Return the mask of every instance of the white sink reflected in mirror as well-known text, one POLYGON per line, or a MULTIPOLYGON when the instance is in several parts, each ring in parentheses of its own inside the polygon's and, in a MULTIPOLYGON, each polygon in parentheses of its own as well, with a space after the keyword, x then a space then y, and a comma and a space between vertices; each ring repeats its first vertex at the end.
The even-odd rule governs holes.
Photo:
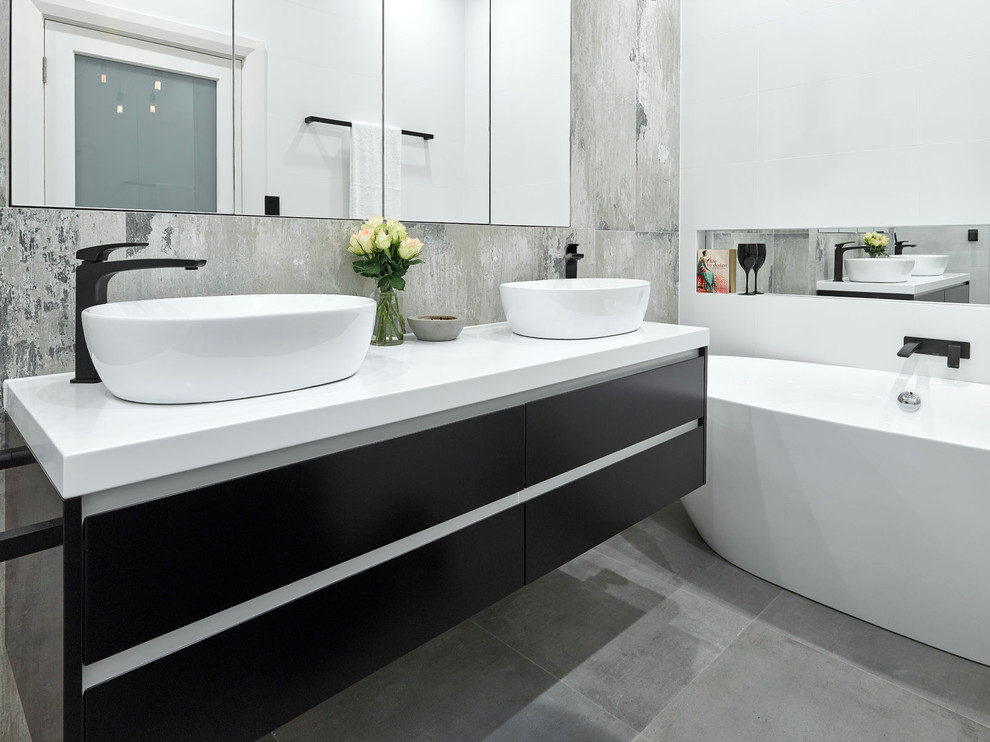
POLYGON ((935 276, 942 275, 948 266, 949 258, 947 254, 912 254, 910 256, 904 255, 911 258, 916 262, 910 275, 919 276, 935 276))
POLYGON ((531 337, 553 339, 583 339, 609 336, 635 331, 642 324, 648 304, 651 284, 646 280, 606 278, 569 278, 503 283, 500 287, 502 305, 511 329, 514 333, 531 337))
POLYGON ((368 350, 376 304, 369 298, 340 295, 300 294, 174 298, 110 303, 87 308, 82 313, 83 329, 94 365, 108 390, 118 398, 138 402, 165 404, 221 401, 283 392, 332 382, 351 376, 358 370, 368 350))
POLYGON ((844 258, 844 271, 849 280, 855 282, 886 283, 898 283, 907 281, 916 263, 913 258, 899 256, 897 257, 875 258, 844 258))

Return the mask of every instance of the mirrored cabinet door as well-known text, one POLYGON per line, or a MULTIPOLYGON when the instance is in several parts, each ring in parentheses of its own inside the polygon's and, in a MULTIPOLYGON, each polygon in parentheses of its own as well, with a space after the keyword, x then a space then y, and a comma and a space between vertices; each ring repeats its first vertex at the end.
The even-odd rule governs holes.
POLYGON ((238 180, 243 194, 242 213, 314 217, 361 218, 382 213, 382 3, 347 0, 236 0, 235 36, 239 43, 255 49, 245 58, 243 80, 235 114, 243 152, 238 180))
POLYGON ((493 0, 491 28, 492 46, 491 54, 492 118, 491 224, 567 226, 570 221, 570 0, 493 0))
POLYGON ((570 0, 176 0, 166 5, 155 0, 12 0, 11 204, 362 219, 378 214, 413 221, 553 225, 569 224, 570 0))
POLYGON ((231 1, 175 2, 165 7, 151 0, 98 4, 67 0, 13 0, 11 49, 12 81, 11 125, 12 145, 11 167, 12 201, 17 204, 178 211, 229 212, 235 209, 234 168, 236 153, 231 103, 240 73, 232 62, 231 1))
POLYGON ((489 46, 490 0, 385 0, 385 154, 384 163, 386 216, 417 221, 489 223, 489 46))

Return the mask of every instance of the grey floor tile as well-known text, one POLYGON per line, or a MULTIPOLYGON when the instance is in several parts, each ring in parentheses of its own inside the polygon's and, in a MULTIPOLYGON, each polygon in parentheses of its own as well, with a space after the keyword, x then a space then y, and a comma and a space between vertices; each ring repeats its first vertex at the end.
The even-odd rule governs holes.
POLYGON ((751 618, 759 614, 782 589, 736 567, 715 554, 700 537, 679 501, 596 547, 597 551, 645 570, 656 576, 673 581, 702 596, 751 618))
POLYGON ((638 733, 528 661, 471 622, 461 624, 273 732, 279 742, 363 742, 472 741, 505 742, 520 740, 544 740, 548 742, 630 742, 638 733))
POLYGON ((863 668, 990 727, 990 667, 942 651, 878 627, 784 590, 758 619, 791 635, 797 639, 863 668))
POLYGON ((712 662, 751 620, 633 567, 591 551, 475 617, 478 624, 637 730, 642 730, 659 711, 712 662))
POLYGON ((641 736, 648 742, 792 742, 799 739, 809 742, 865 742, 885 740, 915 740, 927 742, 990 742, 990 729, 827 654, 818 651, 755 621, 700 677, 665 709, 641 736))

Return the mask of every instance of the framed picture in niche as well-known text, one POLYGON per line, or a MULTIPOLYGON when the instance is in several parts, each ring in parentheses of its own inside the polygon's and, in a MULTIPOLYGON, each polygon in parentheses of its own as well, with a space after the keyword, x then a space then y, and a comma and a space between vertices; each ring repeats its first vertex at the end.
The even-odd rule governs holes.
POLYGON ((735 272, 736 253, 735 249, 698 249, 697 254, 697 293, 735 293, 736 287, 735 272))

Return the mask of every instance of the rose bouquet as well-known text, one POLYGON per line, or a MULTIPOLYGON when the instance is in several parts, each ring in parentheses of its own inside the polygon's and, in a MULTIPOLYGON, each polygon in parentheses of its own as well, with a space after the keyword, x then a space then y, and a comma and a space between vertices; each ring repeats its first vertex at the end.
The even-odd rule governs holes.
POLYGON ((404 277, 410 266, 424 262, 417 258, 423 245, 421 241, 408 235, 405 226, 396 220, 375 216, 366 221, 358 232, 351 236, 347 250, 361 258, 352 263, 353 270, 359 275, 375 279, 377 288, 374 295, 377 305, 374 330, 371 342, 376 345, 395 345, 403 342, 404 325, 397 292, 404 290, 406 283, 404 277))
POLYGON ((863 237, 864 248, 869 255, 874 258, 883 257, 887 257, 886 248, 889 241, 887 235, 877 232, 867 232, 863 237))

